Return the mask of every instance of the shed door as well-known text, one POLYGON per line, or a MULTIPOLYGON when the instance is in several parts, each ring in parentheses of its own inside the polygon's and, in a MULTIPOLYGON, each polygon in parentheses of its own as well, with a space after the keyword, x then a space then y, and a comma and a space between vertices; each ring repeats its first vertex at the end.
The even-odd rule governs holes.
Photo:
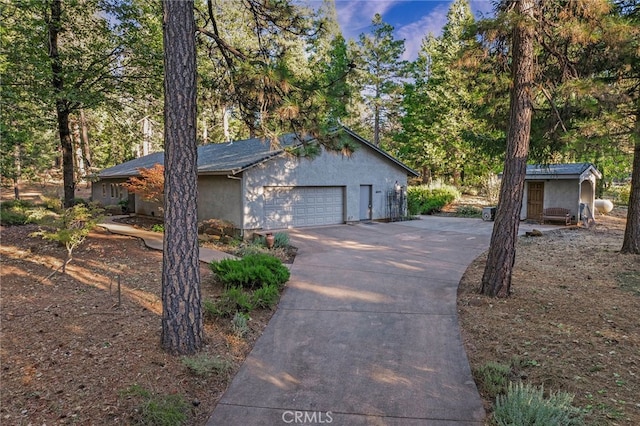
POLYGON ((298 227, 335 224, 339 224, 344 222, 343 208, 344 204, 343 187, 264 187, 264 229, 274 229, 292 227, 298 227))
POLYGON ((527 207, 527 219, 536 220, 536 221, 541 219, 543 208, 544 182, 528 182, 527 207))
POLYGON ((372 185, 361 185, 360 188, 360 220, 372 220, 372 185))

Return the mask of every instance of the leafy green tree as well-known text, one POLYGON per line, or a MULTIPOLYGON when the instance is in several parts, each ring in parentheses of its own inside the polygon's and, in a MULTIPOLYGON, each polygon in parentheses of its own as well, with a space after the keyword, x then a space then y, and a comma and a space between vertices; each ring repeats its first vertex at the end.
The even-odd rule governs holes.
MULTIPOLYGON (((145 4, 136 0, 125 0, 118 2, 104 2, 97 0, 19 0, 4 3, 2 11, 6 30, 5 36, 12 41, 7 47, 8 67, 14 71, 6 74, 3 84, 10 87, 3 92, 7 97, 2 100, 11 105, 23 103, 33 112, 43 111, 43 119, 36 130, 43 133, 45 128, 56 128, 62 159, 65 205, 69 206, 73 203, 75 185, 74 166, 74 144, 71 125, 75 114, 112 102, 122 101, 124 92, 129 99, 136 94, 134 89, 144 87, 144 82, 152 81, 154 76, 150 74, 159 58, 153 48, 153 40, 144 36, 147 27, 142 24, 145 13, 151 13, 140 6, 145 4)), ((13 115, 13 120, 21 120, 21 115, 13 115)))
POLYGON ((379 146, 390 132, 398 127, 402 89, 401 79, 406 75, 407 62, 401 59, 405 49, 403 40, 395 40, 393 33, 394 27, 383 21, 379 13, 373 17, 371 34, 361 33, 358 42, 352 46, 356 72, 353 78, 354 82, 354 91, 360 93, 362 105, 366 108, 359 117, 354 118, 358 121, 353 127, 363 132, 365 136, 371 135, 375 145, 379 146), (368 128, 373 128, 373 134, 369 131, 363 131, 368 128))
POLYGON ((48 240, 57 242, 65 246, 67 253, 66 258, 61 267, 61 273, 65 274, 67 265, 72 261, 74 249, 81 245, 100 220, 101 210, 91 206, 87 206, 83 204, 78 204, 66 209, 52 222, 47 224, 54 230, 42 230, 33 234, 48 240))

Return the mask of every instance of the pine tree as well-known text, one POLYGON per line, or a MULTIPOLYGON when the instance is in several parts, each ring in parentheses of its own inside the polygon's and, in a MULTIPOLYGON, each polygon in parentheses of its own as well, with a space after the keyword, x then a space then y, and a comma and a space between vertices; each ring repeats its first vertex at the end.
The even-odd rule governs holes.
POLYGON ((403 40, 395 40, 393 33, 394 27, 383 21, 380 14, 376 14, 372 21, 372 30, 370 34, 361 33, 358 41, 352 48, 357 72, 354 77, 356 89, 362 95, 362 102, 366 110, 358 125, 353 127, 361 131, 369 127, 374 131, 364 131, 364 135, 372 134, 373 143, 378 147, 385 140, 387 135, 398 126, 402 88, 401 80, 405 75, 407 62, 401 59, 405 49, 403 40))
POLYGON ((161 345, 167 351, 174 354, 191 354, 199 350, 203 342, 203 322, 201 302, 197 214, 197 171, 196 112, 197 86, 194 8, 193 1, 186 0, 182 1, 163 0, 165 18, 164 33, 165 67, 165 141, 164 215, 165 223, 162 276, 162 297, 163 307, 161 345))
POLYGON ((413 82, 405 85, 405 94, 403 101, 402 131, 395 135, 398 155, 422 173, 423 182, 428 184, 433 174, 442 178, 451 177, 455 183, 460 183, 460 178, 470 171, 480 174, 486 171, 488 160, 472 142, 473 136, 487 131, 481 120, 476 119, 473 115, 477 76, 476 70, 470 72, 464 64, 464 53, 476 44, 475 40, 467 35, 474 21, 467 0, 456 0, 449 10, 447 22, 440 37, 429 35, 424 39, 418 58, 413 64, 413 82))
POLYGON ((523 195, 531 125, 531 118, 533 110, 532 87, 535 73, 534 62, 534 16, 535 0, 509 1, 509 7, 515 10, 512 49, 512 70, 513 82, 510 99, 510 111, 507 141, 507 150, 498 206, 487 259, 483 276, 481 292, 487 295, 505 297, 510 295, 512 272, 515 261, 516 242, 518 234, 519 218, 523 195))

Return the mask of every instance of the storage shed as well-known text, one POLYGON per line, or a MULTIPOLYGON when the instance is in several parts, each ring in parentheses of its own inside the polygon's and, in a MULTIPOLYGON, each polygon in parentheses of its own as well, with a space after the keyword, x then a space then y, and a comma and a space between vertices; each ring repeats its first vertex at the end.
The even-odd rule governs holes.
MULTIPOLYGON (((321 147, 319 155, 309 158, 292 156, 289 151, 304 144, 297 134, 282 135, 277 149, 271 149, 269 141, 257 138, 229 143, 203 145, 198 148, 198 220, 215 218, 230 221, 241 231, 262 230, 333 224, 389 218, 394 206, 389 204, 396 187, 407 185, 407 176, 417 176, 417 173, 384 151, 347 128, 337 130, 338 137, 347 138, 356 149, 350 156, 328 151, 321 147)), ((154 153, 101 171, 92 189, 93 200, 109 205, 117 204, 122 200, 128 200, 128 210, 140 214, 161 216, 161 205, 145 202, 137 195, 129 194, 122 185, 129 177, 138 175, 139 168, 149 168, 164 161, 164 153, 154 153)), ((305 143, 315 143, 312 138, 306 137, 305 143)))
POLYGON ((588 207, 590 212, 594 212, 596 180, 602 178, 601 174, 592 163, 571 163, 569 164, 528 165, 526 172, 524 194, 520 218, 530 220, 539 221, 543 210, 547 208, 565 208, 569 210, 573 221, 580 220, 580 203, 588 207))

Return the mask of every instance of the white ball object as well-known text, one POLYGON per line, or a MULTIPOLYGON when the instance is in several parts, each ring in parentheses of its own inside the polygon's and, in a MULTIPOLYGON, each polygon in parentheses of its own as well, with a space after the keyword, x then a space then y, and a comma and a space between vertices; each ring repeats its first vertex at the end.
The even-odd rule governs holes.
POLYGON ((594 207, 596 211, 602 214, 606 214, 612 211, 614 206, 613 207, 613 203, 609 200, 601 199, 596 199, 594 203, 594 207))

